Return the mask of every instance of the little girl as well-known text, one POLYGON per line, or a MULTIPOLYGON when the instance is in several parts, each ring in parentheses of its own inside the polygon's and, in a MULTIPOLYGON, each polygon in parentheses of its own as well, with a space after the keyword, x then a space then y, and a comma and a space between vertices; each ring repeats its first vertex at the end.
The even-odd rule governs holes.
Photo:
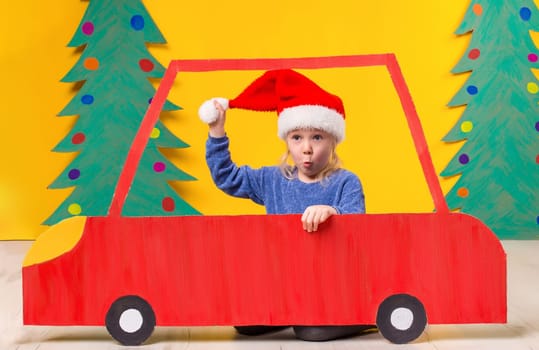
MULTIPOLYGON (((315 232, 332 214, 365 213, 364 196, 360 181, 356 175, 341 168, 335 149, 344 137, 344 108, 340 98, 325 91, 306 77, 292 70, 284 69, 268 71, 257 79, 233 100, 218 98, 207 101, 198 109, 201 119, 209 124, 209 135, 206 145, 206 158, 213 180, 218 187, 229 195, 250 199, 259 204, 264 205, 268 214, 302 214, 301 225, 306 232, 315 232), (254 169, 248 166, 239 167, 231 160, 228 138, 225 131, 226 112, 227 108, 240 108, 258 111, 276 111, 278 115, 278 135, 287 144, 287 152, 279 166, 271 166, 254 169), (294 165, 287 165, 290 157, 294 165)), ((296 337, 304 340, 322 341, 351 336, 373 326, 294 326, 296 337)), ((267 326, 244 326, 236 328, 239 333, 249 335, 260 334, 284 328, 267 326)))

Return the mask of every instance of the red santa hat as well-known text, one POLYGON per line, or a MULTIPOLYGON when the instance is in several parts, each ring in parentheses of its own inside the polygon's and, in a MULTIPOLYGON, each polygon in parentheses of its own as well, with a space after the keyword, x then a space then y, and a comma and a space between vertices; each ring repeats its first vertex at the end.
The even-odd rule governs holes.
POLYGON ((311 80, 296 71, 288 69, 281 69, 267 71, 253 82, 236 98, 229 100, 225 98, 214 98, 204 102, 199 109, 199 116, 205 123, 212 123, 217 119, 218 113, 213 101, 217 100, 225 109, 232 108, 238 108, 256 111, 276 111, 278 115, 278 136, 284 140, 290 131, 303 128, 311 128, 323 130, 335 136, 338 143, 344 139, 345 129, 345 113, 343 103, 339 97, 329 93, 324 90, 311 80))

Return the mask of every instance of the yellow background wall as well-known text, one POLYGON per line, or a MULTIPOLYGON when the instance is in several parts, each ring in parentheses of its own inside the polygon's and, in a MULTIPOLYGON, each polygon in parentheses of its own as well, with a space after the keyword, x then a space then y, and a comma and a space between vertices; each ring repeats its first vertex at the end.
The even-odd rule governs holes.
MULTIPOLYGON (((469 41, 469 36, 459 38, 453 34, 463 17, 470 0, 437 1, 425 0, 371 2, 351 0, 275 0, 271 2, 254 2, 250 0, 220 1, 200 1, 144 0, 145 5, 168 42, 164 45, 150 45, 150 51, 165 67, 171 59, 297 57, 395 53, 399 62, 422 122, 437 173, 441 171, 460 146, 444 144, 441 140, 458 119, 463 109, 448 109, 446 104, 463 84, 467 76, 454 76, 449 72, 463 54, 469 41)), ((0 184, 0 239, 32 239, 47 228, 39 224, 61 203, 70 190, 48 190, 47 186, 61 173, 73 155, 54 153, 50 151, 69 131, 76 117, 55 117, 76 92, 75 85, 58 82, 78 60, 81 51, 66 47, 88 6, 88 1, 57 0, 53 1, 1 2, 0 7, 0 63, 3 87, 0 95, 2 122, 0 184)), ((433 206, 413 149, 409 132, 388 75, 384 67, 303 71, 326 89, 341 96, 347 107, 347 138, 338 150, 346 167, 359 175, 365 188, 368 212, 412 212, 431 211, 433 206)), ((263 209, 245 200, 230 198, 214 189, 203 158, 207 127, 198 120, 196 113, 199 103, 212 96, 233 97, 261 72, 179 73, 169 99, 185 109, 165 115, 165 122, 177 136, 191 145, 189 149, 166 151, 178 167, 196 177, 198 181, 173 184, 186 200, 205 214, 231 214, 262 213, 263 209)), ((229 113, 228 131, 232 139, 232 151, 236 163, 256 165, 275 164, 285 148, 276 136, 276 114, 234 111, 229 113)), ((448 191, 455 179, 441 179, 444 192, 448 191)))

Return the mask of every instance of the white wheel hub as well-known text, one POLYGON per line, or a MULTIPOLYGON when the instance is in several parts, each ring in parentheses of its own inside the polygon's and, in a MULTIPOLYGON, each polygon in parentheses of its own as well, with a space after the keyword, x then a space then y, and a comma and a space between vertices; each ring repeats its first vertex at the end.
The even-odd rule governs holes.
POLYGON ((135 309, 126 309, 121 315, 119 321, 119 325, 121 329, 125 332, 129 333, 133 333, 137 331, 141 328, 143 323, 143 319, 142 315, 139 310, 135 309))
POLYGON ((408 330, 412 326, 414 319, 413 313, 410 309, 401 307, 394 310, 391 314, 391 325, 397 329, 403 331, 408 330))

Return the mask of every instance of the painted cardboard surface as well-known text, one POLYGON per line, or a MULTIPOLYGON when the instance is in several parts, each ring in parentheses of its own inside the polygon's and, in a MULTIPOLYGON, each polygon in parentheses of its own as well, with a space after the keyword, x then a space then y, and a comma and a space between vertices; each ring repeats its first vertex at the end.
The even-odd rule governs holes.
POLYGON ((114 338, 124 345, 138 345, 151 336, 155 325, 240 325, 256 324, 279 325, 299 324, 308 325, 376 324, 385 338, 398 343, 412 341, 422 334, 428 318, 430 323, 506 323, 506 265, 505 254, 499 240, 483 223, 468 215, 449 212, 440 188, 417 114, 395 56, 385 55, 348 56, 270 60, 172 61, 134 140, 116 190, 111 211, 107 217, 75 217, 62 222, 38 239, 28 254, 23 267, 24 324, 74 325, 105 325, 114 338), (436 208, 435 214, 355 214, 335 216, 316 234, 308 234, 299 227, 299 215, 150 217, 128 218, 121 216, 122 208, 144 149, 178 70, 251 69, 268 69, 284 66, 316 69, 352 65, 386 65, 401 100, 420 162, 436 208), (402 308, 413 314, 412 321, 405 329, 393 323, 392 314, 402 308), (70 230, 71 242, 51 253, 46 247, 57 247, 47 242, 67 233, 63 226, 70 230), (141 320, 133 330, 121 322, 125 315, 133 313, 141 320), (64 299, 62 312, 51 311, 50 301, 64 299), (170 304, 175 299, 174 305, 185 302, 179 309, 170 304))
MULTIPOLYGON (((213 1, 180 3, 167 0, 145 0, 144 4, 167 41, 166 45, 150 44, 149 50, 156 60, 166 65, 173 58, 189 59, 200 58, 309 57, 394 52, 398 55, 420 113, 437 171, 444 166, 456 149, 439 141, 460 113, 443 107, 460 85, 463 77, 452 77, 449 71, 465 48, 466 40, 456 40, 453 33, 469 1, 437 2, 420 0, 409 3, 369 3, 350 1, 317 3, 301 0, 292 3, 280 0, 262 16, 275 19, 271 24, 260 18, 261 12, 250 1, 240 0, 224 6, 213 1), (303 15, 308 7, 309 16, 303 15)), ((47 190, 48 186, 74 158, 72 154, 50 152, 72 128, 74 117, 55 117, 76 93, 77 84, 58 82, 79 59, 80 49, 66 48, 80 24, 89 2, 60 0, 57 6, 51 7, 44 3, 29 3, 4 4, 0 24, 3 31, 1 69, 10 86, 0 97, 5 108, 4 128, 9 131, 0 141, 5 166, 0 171, 0 239, 33 239, 47 228, 41 224, 70 193, 71 189, 47 190)), ((397 97, 384 67, 363 68, 309 72, 310 76, 333 89, 344 98, 350 117, 347 125, 348 137, 338 152, 346 166, 359 174, 367 189, 367 210, 372 213, 395 212, 422 212, 432 210, 432 201, 414 152, 397 97), (399 145, 398 150, 387 143, 393 140, 399 145)), ((196 117, 197 104, 214 93, 238 92, 255 73, 215 72, 203 75, 187 73, 172 87, 170 100, 185 109, 166 114, 166 126, 190 146, 176 151, 163 150, 172 162, 199 181, 172 184, 185 200, 205 214, 261 214, 263 209, 246 201, 226 197, 214 189, 202 159, 206 128, 196 117)), ((275 118, 258 119, 260 142, 254 139, 248 117, 239 114, 231 121, 235 142, 231 147, 240 162, 275 164, 282 151, 274 134, 275 118), (247 154, 246 149, 256 149, 257 157, 247 154)), ((453 180, 441 180, 444 191, 453 180)))

